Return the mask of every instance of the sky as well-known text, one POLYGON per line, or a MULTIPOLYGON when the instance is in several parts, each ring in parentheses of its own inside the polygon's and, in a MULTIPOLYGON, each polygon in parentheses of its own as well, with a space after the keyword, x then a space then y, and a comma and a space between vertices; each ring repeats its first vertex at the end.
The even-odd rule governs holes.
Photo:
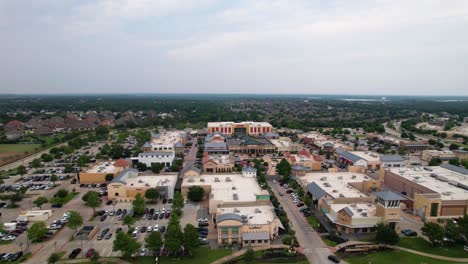
POLYGON ((305 94, 372 94, 395 95, 468 95, 468 0, 337 0, 275 1, 251 0, 225 1, 207 0, 0 0, 0 93, 252 93, 305 94))

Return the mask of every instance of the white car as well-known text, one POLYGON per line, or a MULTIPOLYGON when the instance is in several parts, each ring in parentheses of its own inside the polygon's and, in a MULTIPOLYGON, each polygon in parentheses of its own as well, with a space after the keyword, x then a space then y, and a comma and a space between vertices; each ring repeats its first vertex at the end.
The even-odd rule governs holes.
POLYGON ((206 218, 198 218, 198 222, 208 222, 208 219, 206 218))
POLYGON ((148 232, 152 232, 153 230, 152 226, 148 226, 147 231, 148 232))
POLYGON ((153 231, 159 231, 159 225, 155 225, 153 231))
POLYGON ((52 224, 48 226, 48 229, 53 230, 62 228, 62 225, 56 224, 52 224))
POLYGON ((146 249, 144 248, 142 248, 139 253, 140 256, 145 256, 146 254, 146 249))
POLYGON ((9 236, 5 236, 1 239, 4 241, 11 241, 16 239, 16 237, 12 235, 7 235, 9 236))

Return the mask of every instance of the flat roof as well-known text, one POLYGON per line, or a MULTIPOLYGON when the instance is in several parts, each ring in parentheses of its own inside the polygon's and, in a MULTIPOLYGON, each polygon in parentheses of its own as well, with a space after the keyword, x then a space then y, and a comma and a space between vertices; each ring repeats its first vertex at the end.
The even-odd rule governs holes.
POLYGON ((172 174, 168 175, 158 175, 140 176, 129 178, 126 181, 126 186, 128 187, 139 188, 143 188, 143 187, 147 188, 154 187, 167 186, 172 187, 170 186, 175 186, 177 181, 177 174, 172 174))
POLYGON ((274 221, 276 217, 273 206, 264 205, 264 206, 240 207, 236 207, 218 208, 216 214, 217 216, 225 214, 231 214, 229 213, 236 214, 242 216, 246 216, 244 219, 248 222, 245 224, 254 225, 261 225, 268 224, 274 221))
POLYGON ((330 206, 331 210, 332 210, 337 213, 339 211, 345 208, 349 208, 347 210, 352 214, 352 218, 363 218, 374 217, 376 213, 376 207, 374 204, 370 203, 353 203, 349 204, 331 204, 330 206))
POLYGON ((114 166, 113 163, 115 162, 111 161, 113 162, 101 162, 97 163, 91 167, 86 170, 85 173, 115 173, 116 171, 120 170, 119 168, 114 166))
POLYGON ((229 165, 234 164, 234 158, 231 156, 227 154, 212 154, 210 155, 209 155, 205 158, 203 158, 207 160, 203 162, 207 162, 211 160, 212 160, 218 164, 229 165))
POLYGON ((226 202, 243 202, 256 201, 256 195, 264 194, 268 194, 267 190, 262 190, 258 183, 254 177, 244 176, 241 174, 233 174, 201 174, 200 176, 184 178, 183 180, 182 187, 187 186, 196 186, 211 185, 211 190, 210 199, 219 200, 226 202))
POLYGON ((380 155, 378 153, 374 152, 354 151, 350 151, 351 153, 364 159, 367 161, 380 161, 380 155))
POLYGON ((468 176, 452 170, 438 166, 425 167, 419 167, 402 168, 389 168, 389 171, 397 175, 431 190, 435 193, 440 193, 442 200, 468 200, 468 191, 460 186, 465 186, 468 190, 468 176))
POLYGON ((270 142, 274 145, 279 148, 284 147, 290 147, 294 145, 294 144, 290 138, 286 137, 281 137, 277 139, 269 139, 270 142))
POLYGON ((329 195, 334 198, 342 198, 344 197, 349 198, 364 197, 368 197, 368 196, 352 186, 348 183, 361 182, 369 180, 375 180, 370 177, 362 173, 348 172, 319 173, 310 172, 312 173, 308 173, 304 176, 296 177, 301 182, 303 186, 307 186, 310 183, 314 183, 329 195))
POLYGON ((183 131, 178 130, 174 131, 169 131, 165 130, 158 134, 160 136, 151 138, 151 144, 154 145, 168 145, 172 146, 181 141, 182 138, 186 133, 183 131))

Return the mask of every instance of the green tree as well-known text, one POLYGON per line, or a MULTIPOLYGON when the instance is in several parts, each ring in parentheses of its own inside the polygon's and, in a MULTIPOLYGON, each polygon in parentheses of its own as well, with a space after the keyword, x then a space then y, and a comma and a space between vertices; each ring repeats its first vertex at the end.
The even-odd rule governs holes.
POLYGON ((39 197, 33 201, 33 204, 40 208, 42 207, 42 205, 46 204, 48 201, 49 200, 45 197, 41 196, 42 197, 39 197))
POLYGON ((450 159, 449 162, 449 164, 457 166, 461 166, 459 165, 461 164, 459 159, 457 158, 453 158, 455 159, 450 159))
POLYGON ((138 193, 135 197, 132 203, 132 208, 133 212, 134 212, 138 215, 142 215, 144 212, 146 205, 144 198, 138 193))
POLYGON ((121 251, 122 254, 124 258, 128 258, 132 256, 133 254, 137 253, 141 246, 141 245, 137 240, 133 238, 128 234, 124 232, 119 232, 113 242, 113 251, 121 251))
POLYGON ((43 222, 36 222, 28 229, 27 236, 29 241, 33 242, 37 242, 39 241, 44 237, 48 230, 46 224, 43 222))
POLYGON ((75 211, 71 211, 69 217, 67 225, 74 230, 76 234, 78 228, 83 224, 83 219, 81 215, 77 212, 75 211))
POLYGON ((191 225, 192 224, 187 224, 184 229, 184 237, 183 244, 185 249, 188 250, 191 255, 195 249, 198 248, 199 244, 199 235, 195 226, 191 225))
POLYGON ((154 163, 152 164, 151 165, 151 171, 157 174, 159 174, 162 169, 163 169, 163 165, 159 163, 154 163))
POLYGON ((70 164, 66 164, 64 168, 64 172, 67 173, 72 173, 74 170, 72 165, 70 164))
POLYGON ((276 168, 278 173, 278 174, 282 176, 284 181, 289 181, 290 176, 291 172, 291 166, 287 160, 283 158, 279 163, 276 168))
POLYGON ((55 182, 58 181, 58 176, 54 174, 50 176, 50 180, 51 182, 55 182))
POLYGON ((146 190, 145 194, 145 198, 149 200, 156 201, 159 197, 159 193, 158 189, 154 188, 150 188, 146 190))
POLYGON ((17 167, 17 172, 20 176, 21 180, 23 178, 21 177, 27 173, 27 170, 25 166, 21 165, 17 167))
POLYGON ((149 236, 145 238, 145 247, 149 250, 153 252, 153 255, 157 255, 156 254, 161 248, 163 244, 161 233, 157 231, 153 232, 149 235, 149 236))
POLYGON ((41 160, 39 159, 34 159, 31 164, 32 167, 37 169, 37 168, 41 167, 41 160))
POLYGON ((41 158, 43 162, 49 162, 53 160, 53 159, 52 155, 44 153, 44 154, 41 155, 41 158))
POLYGON ((461 231, 461 227, 454 222, 453 220, 449 219, 448 219, 445 224, 444 229, 445 237, 446 237, 453 240, 457 240, 460 236, 461 231))
POLYGON ((100 256, 98 252, 99 251, 94 251, 91 256, 90 259, 93 263, 99 263, 98 261, 100 256))
POLYGON ((143 171, 147 169, 147 165, 145 163, 139 162, 136 164, 136 166, 139 171, 143 171))
POLYGON ((87 165, 90 161, 90 159, 88 155, 80 155, 77 162, 78 166, 83 167, 87 165))
POLYGON ((129 229, 131 228, 129 227, 135 223, 135 219, 129 214, 127 214, 123 217, 122 222, 123 224, 128 226, 128 230, 129 229))
MULTIPOLYGON (((92 208, 93 210, 93 215, 95 215, 95 209, 100 206, 100 198, 98 194, 99 193, 93 192, 88 192, 87 195, 85 203, 87 206, 92 208)), ((83 198, 84 200, 84 197, 83 198)))
POLYGON ((433 246, 435 246, 439 244, 442 240, 444 236, 444 228, 438 224, 436 223, 428 222, 427 221, 421 229, 421 230, 424 235, 428 237, 433 246))
POLYGON ((54 264, 58 262, 60 260, 61 256, 57 253, 53 253, 49 256, 48 261, 49 264, 54 264))
POLYGON ((466 213, 465 215, 457 220, 457 221, 459 228, 460 235, 466 240, 468 240, 468 216, 466 213))
POLYGON ((188 199, 195 202, 198 202, 202 200, 204 196, 204 190, 202 187, 198 186, 192 186, 190 187, 189 188, 188 195, 188 199))
POLYGON ((170 224, 168 227, 166 235, 166 239, 165 244, 169 252, 177 255, 180 250, 183 243, 183 234, 182 232, 179 224, 170 224))
POLYGON ((376 225, 376 232, 377 230, 376 237, 376 241, 380 243, 387 244, 393 244, 391 245, 398 243, 399 239, 399 237, 395 230, 389 227, 389 226, 382 223, 380 223, 376 225))
POLYGON ((114 174, 110 173, 108 174, 106 174, 105 179, 108 183, 109 182, 113 180, 114 176, 114 174))
POLYGON ((449 149, 452 150, 458 150, 460 146, 457 144, 453 143, 449 145, 449 149))
POLYGON ((66 197, 68 197, 66 196, 70 193, 68 191, 64 189, 59 189, 61 190, 58 190, 54 196, 62 199, 66 197))
POLYGON ((253 249, 249 246, 246 252, 244 253, 243 258, 245 262, 249 263, 254 261, 255 257, 255 253, 253 249))
POLYGON ((437 166, 441 164, 442 162, 442 161, 439 157, 436 157, 432 158, 429 162, 429 166, 437 166))
POLYGON ((172 205, 173 209, 182 209, 184 206, 184 200, 183 196, 181 192, 175 192, 173 199, 173 203, 172 205))

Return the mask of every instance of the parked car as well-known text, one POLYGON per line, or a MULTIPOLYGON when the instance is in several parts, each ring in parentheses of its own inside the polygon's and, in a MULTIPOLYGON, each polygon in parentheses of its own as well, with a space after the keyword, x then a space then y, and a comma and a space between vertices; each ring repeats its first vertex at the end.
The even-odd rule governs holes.
POLYGON ((164 227, 166 226, 162 226, 159 228, 159 232, 164 233, 166 228, 164 227))
POLYGON ((76 248, 69 254, 69 258, 72 259, 77 257, 81 252, 81 248, 76 248))
POLYGON ((112 237, 112 233, 107 233, 105 237, 106 240, 110 239, 112 237))
POLYGON ((51 207, 54 208, 61 208, 63 205, 60 203, 55 203, 57 204, 52 204, 51 207))
POLYGON ((90 248, 86 253, 86 255, 85 253, 86 258, 90 258, 93 254, 95 250, 92 248, 90 248))
POLYGON ((100 218, 100 220, 101 222, 106 220, 107 216, 106 215, 102 215, 100 218))
POLYGON ((106 203, 106 205, 111 205, 112 204, 112 200, 108 200, 106 203))
POLYGON ((335 263, 340 263, 341 259, 334 255, 330 255, 329 254, 328 259, 335 263))
POLYGON ((409 229, 403 229, 402 231, 401 229, 401 234, 402 232, 405 236, 412 237, 417 236, 417 232, 413 230, 409 229))

